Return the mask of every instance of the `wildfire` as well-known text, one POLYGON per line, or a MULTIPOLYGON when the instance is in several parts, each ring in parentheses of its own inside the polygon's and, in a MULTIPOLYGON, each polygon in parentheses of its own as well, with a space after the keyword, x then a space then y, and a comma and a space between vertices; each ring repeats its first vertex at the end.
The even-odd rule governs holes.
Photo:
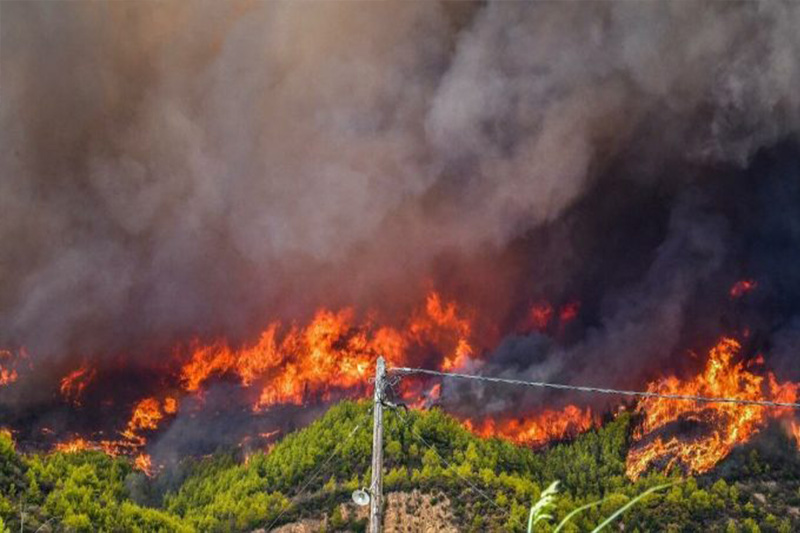
MULTIPOLYGON (((151 397, 144 399, 137 403, 125 430, 119 433, 124 438, 117 440, 100 440, 94 441, 80 437, 57 443, 54 447, 55 451, 71 453, 87 450, 101 450, 110 456, 129 455, 146 446, 147 440, 142 433, 157 429, 159 424, 166 416, 177 412, 178 404, 177 399, 170 397, 165 398, 163 402, 151 397)), ((150 475, 154 472, 149 455, 139 453, 134 459, 134 467, 150 475)))
POLYGON ((800 449, 800 423, 795 420, 791 420, 789 427, 789 432, 791 436, 795 439, 796 446, 800 449))
MULTIPOLYGON (((447 371, 464 369, 478 362, 483 352, 476 348, 473 314, 433 292, 404 320, 382 325, 374 312, 359 319, 354 309, 319 309, 306 324, 271 321, 252 343, 234 346, 222 340, 203 344, 197 341, 175 349, 164 378, 171 393, 151 391, 133 405, 128 422, 117 429, 118 439, 109 441, 103 432, 57 444, 55 450, 71 452, 96 448, 112 455, 132 456, 136 468, 150 475, 155 471, 151 458, 145 452, 148 436, 177 413, 182 394, 201 394, 213 379, 233 379, 240 383, 251 408, 256 412, 280 405, 327 401, 339 394, 358 395, 366 393, 377 355, 385 356, 390 366, 425 366, 447 371)), ((787 412, 756 405, 714 404, 646 398, 636 407, 643 420, 634 435, 634 444, 627 458, 627 474, 634 479, 651 466, 681 467, 690 472, 704 472, 763 427, 770 416, 784 416, 787 412)), ((704 369, 692 379, 681 380, 673 375, 649 384, 646 390, 657 393, 795 402, 799 386, 779 383, 772 373, 764 373, 762 356, 746 362, 739 357, 740 345, 735 339, 723 338, 710 352, 704 369)), ((600 420, 590 409, 569 405, 561 409, 547 409, 517 417, 463 419, 464 426, 479 436, 503 438, 524 446, 538 447, 554 440, 568 439, 595 426, 600 420)), ((518 325, 526 332, 537 331, 557 336, 580 314, 581 304, 575 300, 559 306, 544 302, 536 302, 518 325)), ((421 379, 404 379, 396 392, 413 407, 425 408, 440 401, 443 384, 421 379)), ((79 406, 86 389, 101 371, 84 364, 64 376, 59 385, 62 399, 79 406)), ((9 351, 0 351, 0 385, 16 379, 17 358, 9 351)), ((742 280, 731 289, 731 297, 738 297, 757 286, 754 280, 742 280)), ((249 436, 270 441, 280 428, 262 428, 262 433, 249 436)), ((791 430, 800 443, 800 424, 791 421, 791 430)))
POLYGON ((455 347, 450 354, 445 357, 441 365, 443 370, 453 370, 463 367, 473 354, 472 348, 469 342, 472 330, 469 320, 459 317, 456 303, 443 304, 438 294, 433 293, 428 296, 426 303, 426 313, 419 315, 412 322, 409 329, 412 337, 418 344, 430 343, 441 346, 455 343, 455 347))
POLYGON ((55 451, 65 453, 75 453, 88 450, 94 450, 98 449, 98 446, 82 438, 75 438, 62 443, 58 443, 55 447, 55 451))
POLYGON ((537 331, 541 333, 552 331, 551 327, 557 326, 556 331, 563 332, 564 327, 576 318, 580 310, 580 302, 576 300, 566 303, 556 310, 551 303, 545 301, 534 304, 529 310, 522 322, 519 328, 522 332, 526 332, 537 331))
POLYGON ((470 321, 460 315, 456 303, 444 303, 437 293, 427 296, 425 308, 412 315, 404 329, 376 326, 371 319, 357 324, 354 310, 347 308, 336 312, 325 309, 318 310, 308 326, 300 328, 296 323, 284 329, 279 321, 271 323, 255 343, 237 350, 221 342, 204 346, 195 344, 188 362, 182 367, 181 380, 186 391, 197 391, 213 375, 236 374, 244 387, 258 385, 260 391, 254 409, 264 409, 277 404, 303 404, 310 393, 324 397, 333 389, 344 390, 362 388, 372 372, 374 360, 381 353, 391 364, 400 365, 408 361, 409 349, 414 346, 432 347, 443 355, 441 366, 445 369, 459 368, 472 356, 473 350, 470 339, 472 328, 470 321))
POLYGON ((156 398, 147 398, 139 402, 136 406, 126 428, 121 435, 133 443, 141 443, 142 446, 145 441, 139 432, 157 429, 160 421, 164 418, 165 414, 172 414, 176 412, 177 408, 177 400, 170 397, 163 402, 163 406, 156 398))
POLYGON ((546 409, 534 415, 528 417, 499 420, 487 418, 477 422, 465 419, 464 424, 467 429, 479 436, 486 437, 500 437, 518 444, 533 447, 539 447, 555 440, 561 440, 573 437, 591 428, 596 422, 589 407, 584 410, 574 405, 569 405, 561 410, 546 409))
MULTIPOLYGON (((165 376, 167 382, 186 393, 200 393, 210 380, 226 376, 236 378, 246 390, 252 391, 252 409, 262 410, 277 404, 302 404, 308 401, 328 401, 336 390, 350 395, 364 393, 374 368, 374 360, 380 353, 393 365, 410 364, 418 354, 436 354, 440 368, 457 369, 466 364, 474 354, 471 321, 454 302, 445 301, 435 292, 428 295, 424 304, 397 327, 377 325, 374 314, 368 314, 366 319, 358 321, 354 309, 346 308, 336 311, 319 308, 308 324, 270 322, 254 343, 236 348, 223 341, 202 344, 196 341, 185 349, 177 348, 173 351, 178 370, 165 376)), ((127 423, 119 431, 119 439, 105 439, 102 432, 93 436, 74 436, 53 446, 58 451, 101 450, 112 456, 125 455, 133 457, 135 467, 149 474, 154 472, 152 461, 143 451, 150 433, 179 411, 179 397, 156 394, 139 400, 133 407, 127 423)), ((64 376, 59 387, 62 399, 80 406, 84 391, 100 371, 84 363, 64 376)), ((10 373, 17 360, 9 351, 0 351, 0 385, 17 377, 10 373)), ((282 430, 278 428, 258 435, 265 440, 270 440, 282 430)), ((430 390, 429 399, 434 401, 440 391, 438 383, 430 390)))
MULTIPOLYGON (((637 411, 645 417, 634 438, 638 441, 627 457, 627 474, 635 479, 652 464, 664 465, 666 469, 681 465, 690 472, 702 473, 710 469, 730 452, 735 445, 745 442, 764 426, 769 417, 786 415, 786 410, 768 408, 764 406, 727 403, 704 403, 648 398, 638 404, 637 411), (664 430, 668 425, 680 421, 695 422, 705 431, 689 439, 676 436, 668 438, 659 435, 651 439, 646 436, 664 430)), ((684 381, 672 376, 650 384, 647 390, 655 393, 735 398, 745 400, 768 400, 782 402, 794 402, 797 395, 797 385, 791 383, 779 384, 771 373, 761 376, 750 372, 744 362, 735 360, 741 345, 732 338, 722 338, 710 352, 704 370, 694 378, 684 381)))
POLYGON ((83 392, 86 387, 92 380, 96 374, 96 370, 83 365, 81 367, 71 372, 60 381, 60 391, 63 397, 76 405, 80 405, 80 399, 83 392))
POLYGON ((176 399, 171 397, 167 397, 164 401, 163 405, 163 409, 164 413, 169 414, 175 414, 178 409, 178 403, 176 399))
POLYGON ((7 350, 0 350, 0 386, 4 386, 16 381, 18 377, 18 373, 15 367, 16 365, 16 358, 13 353, 7 350))
POLYGON ((133 463, 134 467, 142 472, 149 477, 153 476, 155 472, 152 462, 151 457, 146 454, 138 454, 135 458, 133 463))

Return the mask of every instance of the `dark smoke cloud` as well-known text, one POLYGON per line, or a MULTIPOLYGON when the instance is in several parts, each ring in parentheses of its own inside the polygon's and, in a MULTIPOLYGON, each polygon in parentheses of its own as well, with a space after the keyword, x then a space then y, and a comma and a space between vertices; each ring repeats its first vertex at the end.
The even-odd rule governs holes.
MULTIPOLYGON (((769 254, 749 245, 799 219, 764 209, 770 221, 747 220, 750 199, 766 207, 786 173, 777 171, 777 185, 759 185, 748 171, 755 154, 794 133, 798 126, 800 73, 800 8, 789 3, 515 3, 465 4, 413 3, 53 2, 2 2, 0 68, 2 76, 0 166, 0 346, 25 346, 36 359, 129 353, 141 359, 193 334, 246 338, 272 317, 298 318, 320 304, 401 308, 417 301, 428 280, 488 304, 489 312, 505 320, 537 295, 583 300, 582 328, 565 346, 542 348, 538 340, 507 341, 497 354, 498 373, 633 383, 695 335, 720 324, 696 314, 709 287, 720 288, 744 270, 770 278, 769 254)), ((795 346, 788 332, 776 346, 795 346)))

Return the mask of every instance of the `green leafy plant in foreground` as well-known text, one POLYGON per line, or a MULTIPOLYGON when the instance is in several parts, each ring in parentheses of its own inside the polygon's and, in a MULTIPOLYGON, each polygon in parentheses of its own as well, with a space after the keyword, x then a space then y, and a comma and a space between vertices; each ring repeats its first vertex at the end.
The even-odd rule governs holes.
POLYGON ((532 505, 530 509, 527 529, 528 533, 533 533, 533 527, 540 522, 545 522, 552 519, 552 515, 548 512, 554 505, 555 498, 558 490, 559 481, 555 481, 542 492, 540 498, 532 505))
MULTIPOLYGON (((548 513, 555 505, 555 501, 558 490, 559 481, 554 481, 549 487, 542 492, 540 498, 531 506, 529 514, 527 529, 527 533, 533 533, 533 529, 536 524, 542 522, 546 522, 552 519, 552 515, 548 513)), ((596 527, 592 531, 592 533, 598 533, 635 504, 650 494, 669 487, 676 483, 668 483, 652 487, 633 498, 628 502, 613 513, 596 527)), ((553 533, 557 533, 563 529, 576 515, 585 510, 603 503, 608 498, 603 499, 588 503, 573 510, 559 523, 553 531, 553 533)))

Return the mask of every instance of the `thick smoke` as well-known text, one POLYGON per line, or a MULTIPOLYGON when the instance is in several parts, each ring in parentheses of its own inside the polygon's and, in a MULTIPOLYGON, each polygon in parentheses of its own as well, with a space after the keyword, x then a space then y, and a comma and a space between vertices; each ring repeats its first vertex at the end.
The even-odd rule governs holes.
MULTIPOLYGON (((681 347, 719 327, 720 293, 739 275, 762 276, 766 296, 800 288, 800 281, 768 282, 786 272, 799 218, 770 208, 770 202, 797 200, 797 165, 763 182, 753 169, 755 154, 794 134, 800 122, 800 7, 778 3, 493 3, 488 4, 287 2, 98 3, 3 2, 1 22, 0 178, 0 347, 25 347, 36 361, 125 354, 146 359, 193 335, 246 339, 271 318, 303 317, 319 305, 379 307, 391 313, 417 303, 428 283, 461 296, 497 321, 509 320, 535 298, 581 298, 581 322, 558 347, 541 339, 508 339, 492 356, 498 373, 632 385, 681 347), (786 234, 779 247, 758 246, 761 238, 786 234)), ((792 303, 765 319, 764 331, 780 330, 775 351, 785 352, 798 344, 792 303)), ((791 145, 773 157, 790 161, 798 153, 791 145)), ((755 316, 774 304, 764 299, 755 316)))

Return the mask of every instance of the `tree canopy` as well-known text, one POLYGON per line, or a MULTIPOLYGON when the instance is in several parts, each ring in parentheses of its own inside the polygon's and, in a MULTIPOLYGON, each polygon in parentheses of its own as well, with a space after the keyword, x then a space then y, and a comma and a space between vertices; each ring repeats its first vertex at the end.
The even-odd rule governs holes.
MULTIPOLYGON (((25 455, 17 452, 9 435, 0 435, 0 530, 29 531, 245 531, 327 514, 332 530, 363 530, 364 522, 342 517, 338 506, 349 499, 352 490, 370 484, 371 418, 368 403, 344 401, 308 427, 287 436, 270 449, 239 460, 233 453, 220 453, 208 458, 188 460, 152 480, 133 470, 129 461, 93 451, 25 455)), ((750 481, 762 479, 765 487, 776 486, 768 480, 769 465, 753 449, 737 469, 727 469, 727 478, 711 475, 696 479, 650 473, 633 483, 625 477, 625 457, 628 449, 631 418, 625 412, 602 427, 538 453, 501 440, 477 438, 446 413, 434 411, 387 412, 385 440, 385 491, 420 490, 449 497, 458 529, 477 531, 523 531, 529 506, 554 479, 561 482, 554 515, 558 521, 577 507, 603 499, 602 503, 579 514, 570 524, 570 531, 589 531, 608 514, 648 488, 672 480, 681 481, 665 493, 651 494, 624 516, 626 531, 793 531, 800 523, 785 510, 800 503, 800 487, 794 478, 782 479, 768 499, 759 492, 763 487, 750 481)), ((551 526, 541 523, 536 531, 548 531, 551 526)))

